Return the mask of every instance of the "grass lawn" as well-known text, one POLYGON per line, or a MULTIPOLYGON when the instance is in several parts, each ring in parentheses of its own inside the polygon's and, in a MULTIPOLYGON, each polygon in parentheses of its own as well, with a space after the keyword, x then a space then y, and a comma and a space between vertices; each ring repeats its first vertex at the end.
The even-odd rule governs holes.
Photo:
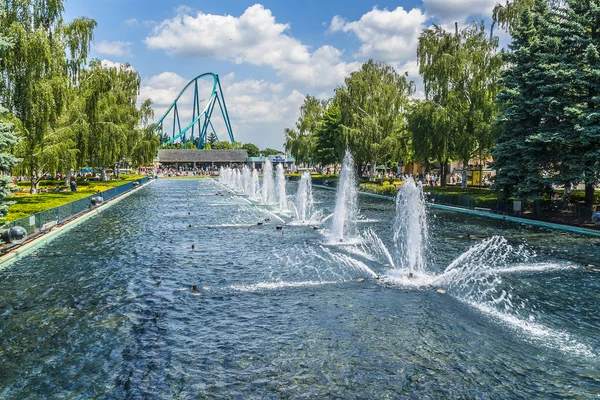
MULTIPOLYGON (((75 201, 109 189, 144 177, 146 175, 126 175, 123 179, 116 181, 99 182, 101 181, 78 182, 78 187, 77 192, 66 191, 62 192, 56 192, 40 193, 32 195, 27 192, 16 192, 5 199, 16 203, 9 206, 9 213, 1 222, 8 222, 75 201)), ((57 182, 43 181, 39 189, 54 189, 57 182)), ((17 185, 24 190, 28 190, 29 186, 27 182, 22 182, 17 185)))

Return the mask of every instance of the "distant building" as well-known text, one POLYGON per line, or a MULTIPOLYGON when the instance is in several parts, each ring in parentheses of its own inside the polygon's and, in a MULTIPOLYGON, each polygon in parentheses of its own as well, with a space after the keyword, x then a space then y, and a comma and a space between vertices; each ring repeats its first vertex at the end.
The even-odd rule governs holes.
POLYGON ((265 156, 257 157, 248 157, 246 161, 249 167, 257 169, 261 169, 267 158, 275 165, 276 164, 283 163, 285 168, 291 168, 295 163, 295 158, 291 157, 287 157, 284 155, 270 155, 266 157, 265 156))
POLYGON ((248 157, 246 150, 196 150, 164 149, 159 149, 157 158, 155 163, 164 166, 178 167, 182 166, 195 168, 228 166, 236 164, 246 164, 248 157))

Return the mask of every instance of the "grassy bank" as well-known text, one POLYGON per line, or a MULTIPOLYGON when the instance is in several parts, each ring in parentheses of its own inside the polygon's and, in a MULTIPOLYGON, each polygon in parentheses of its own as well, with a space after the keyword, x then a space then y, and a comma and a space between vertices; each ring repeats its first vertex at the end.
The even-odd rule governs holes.
MULTIPOLYGON (((66 204, 89 196, 112 188, 144 177, 146 175, 126 175, 123 179, 105 182, 95 181, 77 181, 78 187, 76 192, 67 191, 40 193, 32 195, 25 191, 17 191, 7 198, 7 200, 16 203, 9 206, 9 213, 1 222, 9 222, 33 214, 66 204)), ((40 189, 54 190, 58 181, 42 181, 40 184, 40 189)), ((19 182, 18 187, 22 190, 28 190, 30 185, 26 182, 19 182)), ((64 185, 64 180, 59 183, 64 185)))

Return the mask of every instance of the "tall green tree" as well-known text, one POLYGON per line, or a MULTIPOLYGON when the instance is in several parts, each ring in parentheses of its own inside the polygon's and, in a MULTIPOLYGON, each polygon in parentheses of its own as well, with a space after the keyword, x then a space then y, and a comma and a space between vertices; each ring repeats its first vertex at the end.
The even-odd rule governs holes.
POLYGON ((558 81, 562 89, 561 93, 567 98, 562 118, 565 122, 559 139, 553 137, 555 144, 563 149, 559 167, 561 182, 568 184, 577 184, 583 182, 585 186, 585 205, 591 208, 595 199, 595 185, 600 182, 600 0, 567 0, 564 6, 557 9, 561 19, 561 28, 558 33, 560 48, 562 77, 558 81))
POLYGON ((521 16, 526 10, 530 10, 534 5, 535 0, 505 0, 505 2, 498 2, 494 8, 492 16, 495 24, 504 29, 510 30, 521 22, 521 16))
POLYGON ((285 128, 284 133, 286 138, 284 146, 286 151, 294 157, 298 163, 310 163, 316 151, 316 133, 321 119, 326 107, 326 101, 320 100, 313 96, 307 95, 304 100, 303 104, 300 108, 300 116, 296 124, 295 128, 285 128))
POLYGON ((257 157, 260 155, 260 151, 259 147, 251 143, 245 143, 242 147, 242 149, 244 149, 247 151, 248 155, 248 157, 257 157))
POLYGON ((17 134, 14 131, 14 124, 8 120, 3 120, 7 112, 7 110, 0 105, 0 202, 0 216, 5 216, 8 211, 8 206, 12 203, 1 201, 11 192, 12 180, 11 172, 13 168, 21 161, 8 151, 18 142, 17 134))
POLYGON ((487 155, 492 142, 493 123, 498 111, 495 98, 499 90, 499 77, 503 63, 498 50, 498 37, 489 37, 483 23, 472 23, 460 31, 454 33, 448 32, 436 25, 423 31, 419 39, 418 52, 419 69, 424 81, 425 96, 430 105, 417 104, 412 116, 420 121, 413 121, 412 126, 421 128, 426 125, 426 121, 438 130, 428 132, 421 129, 413 132, 413 141, 418 144, 417 154, 422 157, 427 156, 427 149, 422 146, 428 143, 433 146, 438 143, 437 150, 432 149, 427 159, 433 158, 440 163, 442 170, 442 184, 445 184, 446 168, 447 162, 452 159, 461 159, 466 166, 473 156, 477 155, 482 159, 487 155), (428 140, 414 137, 416 133, 433 136, 428 140), (427 116, 423 114, 426 109, 436 115, 427 116))
MULTIPOLYGON (((8 150, 16 145, 18 141, 17 135, 14 130, 14 125, 7 117, 8 110, 0 105, 0 202, 0 216, 5 216, 8 212, 8 206, 12 203, 1 201, 11 192, 12 180, 11 175, 13 168, 21 161, 8 151, 8 150)), ((5 50, 12 46, 12 42, 0 35, 0 55, 5 50)))
POLYGON ((442 168, 442 184, 445 184, 445 169, 455 152, 455 144, 452 139, 452 135, 449 135, 447 130, 449 126, 452 126, 451 116, 446 109, 430 101, 416 101, 410 108, 407 117, 408 127, 412 137, 412 143, 413 155, 415 159, 421 161, 427 168, 436 161, 439 162, 442 168))
POLYGON ((160 144, 160 137, 153 132, 153 127, 150 121, 154 119, 153 100, 147 99, 140 105, 139 114, 140 118, 138 128, 130 132, 134 135, 129 135, 128 152, 127 162, 134 167, 147 166, 151 164, 156 156, 158 148, 160 144))
POLYGON ((212 149, 216 142, 217 144, 217 138, 214 132, 210 132, 207 139, 208 143, 212 149))
POLYGON ((77 80, 81 68, 85 63, 96 22, 86 17, 76 19, 69 23, 63 22, 64 5, 62 0, 5 0, 2 5, 2 18, 0 18, 0 35, 10 38, 14 45, 4 52, 0 65, 0 100, 20 121, 20 143, 17 150, 23 161, 21 171, 31 177, 31 192, 36 193, 39 180, 47 173, 57 169, 59 165, 67 160, 74 163, 73 138, 68 135, 69 129, 59 129, 59 123, 70 102, 74 99, 71 92, 77 80))
POLYGON ((330 103, 319 124, 316 131, 316 149, 314 157, 315 161, 323 166, 340 163, 343 158, 345 146, 342 126, 341 123, 341 112, 339 106, 332 102, 330 103))
POLYGON ((568 60, 562 50, 557 35, 558 19, 544 0, 536 0, 533 8, 522 13, 520 22, 514 27, 509 51, 505 53, 505 60, 511 67, 502 74, 504 88, 499 96, 501 110, 498 120, 500 127, 500 132, 492 152, 494 160, 493 165, 497 169, 496 185, 508 195, 514 195, 524 199, 539 200, 552 180, 551 176, 556 169, 563 148, 560 137, 570 129, 570 121, 564 116, 569 104, 565 86, 556 83, 570 79, 568 71, 562 68, 568 60))
MULTIPOLYGON (((136 107, 136 103, 141 81, 139 75, 127 64, 116 67, 104 67, 99 60, 91 60, 89 69, 80 70, 80 77, 79 94, 83 99, 82 103, 88 128, 86 146, 78 150, 84 154, 90 165, 100 168, 103 172, 101 177, 105 178, 104 169, 108 167, 114 167, 115 171, 130 158, 138 140, 139 133, 136 129, 141 118, 148 118, 148 116, 142 117, 136 107)), ((151 105, 146 105, 144 110, 147 114, 147 109, 151 105)))
POLYGON ((399 157, 398 146, 408 134, 405 128, 405 112, 410 100, 410 96, 414 93, 414 83, 408 80, 406 75, 398 74, 393 67, 370 60, 363 64, 360 70, 352 73, 345 81, 344 85, 336 90, 334 102, 339 105, 341 113, 341 124, 343 128, 345 141, 354 158, 358 168, 364 170, 369 163, 370 167, 370 178, 374 179, 376 163, 387 161, 392 153, 399 157))

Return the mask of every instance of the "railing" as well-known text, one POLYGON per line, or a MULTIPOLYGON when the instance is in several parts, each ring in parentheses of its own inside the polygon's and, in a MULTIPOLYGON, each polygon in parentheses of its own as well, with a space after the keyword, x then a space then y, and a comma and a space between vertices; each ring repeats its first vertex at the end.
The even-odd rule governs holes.
POLYGON ((75 218, 85 212, 92 209, 91 198, 99 196, 103 198, 104 203, 120 195, 133 189, 136 182, 141 185, 147 182, 148 178, 145 177, 107 190, 69 203, 58 207, 53 208, 25 217, 10 222, 3 225, 0 229, 1 232, 14 226, 22 226, 27 232, 27 239, 50 230, 55 226, 66 222, 75 218))
POLYGON ((535 211, 535 203, 532 201, 523 201, 521 212, 517 213, 514 209, 514 200, 486 199, 475 199, 472 195, 449 194, 441 192, 429 192, 425 191, 427 201, 431 203, 479 210, 502 214, 518 216, 543 220, 551 222, 590 227, 595 227, 591 219, 593 212, 589 207, 585 207, 581 205, 573 205, 560 201, 553 201, 547 200, 539 201, 537 217, 535 211))

